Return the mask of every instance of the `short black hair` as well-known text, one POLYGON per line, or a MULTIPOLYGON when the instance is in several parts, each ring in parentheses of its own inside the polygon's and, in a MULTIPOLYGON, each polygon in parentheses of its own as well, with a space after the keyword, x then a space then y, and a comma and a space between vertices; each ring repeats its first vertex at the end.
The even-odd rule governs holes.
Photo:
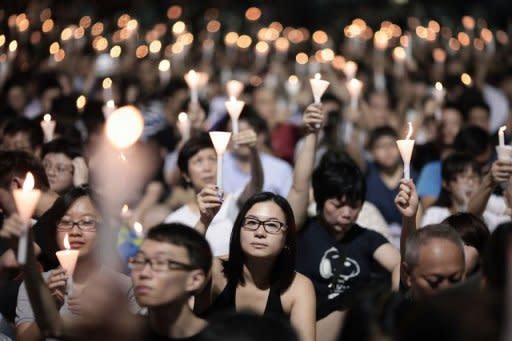
POLYGON ((188 175, 188 163, 191 158, 203 149, 214 148, 213 144, 210 137, 209 137, 208 133, 201 133, 200 135, 190 138, 183 146, 179 153, 177 163, 179 168, 182 173, 188 175))
POLYGON ((246 121, 251 127, 258 135, 263 134, 269 134, 269 129, 267 123, 252 106, 246 105, 243 109, 239 117, 239 121, 246 121))
POLYGON ((510 246, 510 240, 512 240, 512 222, 507 222, 498 225, 491 235, 489 242, 486 247, 483 260, 482 273, 486 281, 487 289, 492 293, 504 293, 507 284, 508 266, 510 260, 508 256, 508 250, 510 246))
POLYGON ((325 203, 328 199, 345 197, 349 202, 354 203, 360 202, 361 204, 365 201, 366 189, 366 183, 364 175, 355 163, 350 158, 343 154, 332 152, 328 152, 322 158, 319 165, 313 173, 312 182, 315 199, 318 211, 322 210, 325 203))
POLYGON ((76 157, 83 156, 79 146, 74 144, 70 141, 64 138, 59 138, 51 141, 43 145, 41 156, 41 158, 50 153, 60 153, 66 155, 68 158, 73 159, 76 157))
POLYGON ((31 172, 33 174, 35 182, 35 187, 44 190, 49 190, 49 183, 44 169, 40 161, 32 155, 23 151, 0 151, 0 188, 9 189, 11 181, 14 177, 24 178, 27 172, 31 172))
POLYGON ((489 133, 482 128, 477 126, 469 126, 459 131, 454 141, 453 147, 456 151, 461 152, 468 153, 472 155, 477 156, 481 155, 489 149, 491 144, 490 137, 489 133))
POLYGON ((32 148, 42 145, 44 137, 42 129, 39 124, 34 121, 24 117, 16 117, 6 121, 3 127, 2 132, 2 137, 9 135, 10 136, 14 135, 18 133, 28 133, 30 142, 32 148))
POLYGON ((164 242, 186 248, 191 267, 203 270, 205 274, 209 274, 212 264, 212 253, 209 245, 205 238, 193 228, 180 223, 162 223, 150 229, 145 239, 161 242, 164 242))
POLYGON ((398 134, 395 129, 390 126, 382 126, 375 129, 370 133, 368 143, 368 148, 370 151, 374 147, 376 142, 382 137, 386 136, 391 137, 396 140, 397 138, 398 140, 398 134))
POLYGON ((449 225, 456 230, 462 239, 465 245, 471 246, 478 250, 480 257, 482 257, 485 247, 490 238, 490 233, 488 228, 482 219, 468 212, 458 212, 448 217, 441 222, 449 225))

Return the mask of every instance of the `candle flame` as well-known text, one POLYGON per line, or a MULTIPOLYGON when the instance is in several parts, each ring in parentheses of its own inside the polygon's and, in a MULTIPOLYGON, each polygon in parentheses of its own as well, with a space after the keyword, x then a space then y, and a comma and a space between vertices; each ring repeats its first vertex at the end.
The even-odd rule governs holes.
POLYGON ((23 184, 23 191, 30 191, 34 188, 34 184, 35 184, 34 178, 31 172, 27 172, 26 177, 23 184))
POLYGON ((137 222, 135 222, 133 227, 137 235, 141 235, 143 232, 143 227, 141 223, 137 222))
POLYGON ((69 240, 68 233, 66 233, 64 239, 64 246, 66 250, 70 250, 71 247, 70 246, 69 240))
POLYGON ((439 91, 443 90, 443 86, 442 83, 438 82, 436 82, 435 85, 436 90, 440 90, 439 91))
POLYGON ((129 209, 127 204, 124 204, 122 208, 121 213, 123 216, 127 214, 129 209))
POLYGON ((316 73, 314 76, 315 79, 320 80, 321 78, 321 77, 320 73, 316 73))
POLYGON ((411 137, 413 133, 413 129, 412 124, 411 122, 408 122, 408 132, 406 138, 406 140, 409 140, 411 137))
POLYGON ((85 96, 84 95, 80 95, 77 99, 76 101, 76 105, 79 110, 83 109, 85 106, 87 101, 85 96))
POLYGON ((50 122, 52 118, 50 114, 46 114, 43 116, 43 120, 46 122, 50 122))
POLYGON ((508 127, 505 126, 503 126, 499 128, 499 133, 503 133, 506 129, 508 127))
POLYGON ((104 79, 102 83, 102 87, 105 89, 110 88, 112 85, 112 79, 109 77, 108 77, 104 79))
POLYGON ((178 121, 181 122, 186 122, 188 119, 188 114, 184 112, 181 112, 178 116, 178 121))
POLYGON ((290 75, 292 76, 289 76, 288 81, 289 83, 293 83, 294 84, 298 83, 298 77, 294 75, 290 75))

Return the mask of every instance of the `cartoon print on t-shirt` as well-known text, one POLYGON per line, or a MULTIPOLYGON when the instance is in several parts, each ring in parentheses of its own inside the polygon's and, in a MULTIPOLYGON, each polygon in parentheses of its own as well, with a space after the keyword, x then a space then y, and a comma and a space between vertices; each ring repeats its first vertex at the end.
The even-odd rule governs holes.
POLYGON ((336 247, 330 247, 324 254, 320 262, 319 269, 320 275, 325 279, 331 279, 331 282, 328 287, 330 292, 327 299, 333 299, 350 288, 349 280, 356 277, 360 274, 360 266, 354 259, 347 257, 343 260, 341 259, 339 251, 336 247), (339 263, 343 262, 343 264, 339 263))

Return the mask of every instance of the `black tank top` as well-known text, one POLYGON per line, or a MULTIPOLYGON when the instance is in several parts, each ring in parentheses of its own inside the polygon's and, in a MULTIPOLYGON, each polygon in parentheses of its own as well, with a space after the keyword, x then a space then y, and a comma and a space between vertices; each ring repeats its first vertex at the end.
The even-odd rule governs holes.
MULTIPOLYGON (((236 293, 237 283, 233 282, 229 282, 210 307, 203 313, 204 317, 209 318, 214 317, 217 313, 224 312, 236 312, 236 293)), ((271 286, 263 316, 270 316, 288 319, 288 315, 284 311, 282 307, 279 289, 275 286, 271 286)))

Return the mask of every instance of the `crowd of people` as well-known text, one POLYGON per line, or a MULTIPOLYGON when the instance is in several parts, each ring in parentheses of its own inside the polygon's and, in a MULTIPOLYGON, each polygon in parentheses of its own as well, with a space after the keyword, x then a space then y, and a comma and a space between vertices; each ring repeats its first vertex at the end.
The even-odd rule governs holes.
MULTIPOLYGON (((90 15, 58 17, 44 1, 29 1, 24 13, 0 12, 0 340, 61 340, 275 340, 511 340, 512 324, 512 179, 512 71, 510 34, 484 19, 467 16, 446 21, 411 16, 400 26, 390 21, 372 22, 355 17, 340 28, 311 30, 269 21, 257 6, 232 16, 211 8, 200 17, 187 15, 187 7, 174 5, 152 22, 121 12, 112 18, 90 15), (106 123, 118 108, 129 105, 139 111, 145 123, 136 143, 119 148, 105 132, 106 123), (29 222, 22 217, 26 209, 14 193, 24 190, 30 173, 39 196, 29 222), (219 155, 209 133, 213 131, 232 133, 226 153, 219 155), (415 140, 409 171, 396 141, 415 140), (319 103, 313 96, 310 78, 330 82, 319 103), (197 89, 184 76, 193 69, 208 79, 197 89), (76 253, 76 263, 69 269, 57 255, 63 250, 76 253), (244 104, 238 119, 229 114, 226 103, 241 100, 244 104)), ((129 132, 131 121, 119 121, 118 128, 129 132)))

